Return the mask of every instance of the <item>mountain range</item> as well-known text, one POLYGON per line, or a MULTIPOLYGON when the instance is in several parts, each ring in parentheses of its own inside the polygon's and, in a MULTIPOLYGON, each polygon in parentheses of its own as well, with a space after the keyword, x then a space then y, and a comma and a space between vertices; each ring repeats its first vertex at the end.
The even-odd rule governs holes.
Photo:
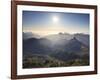
POLYGON ((36 56, 40 56, 44 58, 44 57, 47 58, 46 56, 48 56, 52 58, 55 58, 57 60, 64 61, 68 61, 73 60, 80 59, 84 56, 88 58, 87 59, 89 58, 89 35, 87 34, 78 33, 76 34, 62 33, 54 34, 42 37, 39 36, 39 35, 31 33, 24 33, 23 31, 23 56, 24 60, 26 58, 28 58, 28 56, 33 56, 34 58, 34 54, 36 58, 36 56))

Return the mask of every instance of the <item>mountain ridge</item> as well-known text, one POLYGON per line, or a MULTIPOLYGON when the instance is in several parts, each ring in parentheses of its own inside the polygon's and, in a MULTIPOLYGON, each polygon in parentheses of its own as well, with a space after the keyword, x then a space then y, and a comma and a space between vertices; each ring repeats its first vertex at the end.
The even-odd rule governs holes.
POLYGON ((81 65, 88 65, 89 63, 89 43, 88 43, 89 41, 89 35, 79 34, 74 34, 74 37, 72 34, 70 38, 70 34, 65 34, 59 33, 61 34, 52 35, 51 37, 51 35, 44 37, 39 38, 35 37, 32 36, 27 38, 28 39, 23 39, 23 68, 29 68, 27 67, 31 68, 38 67, 36 68, 43 66, 41 67, 55 66, 53 67, 58 66, 67 66, 76 65, 74 66, 81 65), (88 45, 85 43, 83 42, 85 41, 87 40, 88 40, 88 41, 87 41, 88 45), (29 61, 32 60, 31 62, 29 61), (65 36, 67 37, 64 37, 65 36))

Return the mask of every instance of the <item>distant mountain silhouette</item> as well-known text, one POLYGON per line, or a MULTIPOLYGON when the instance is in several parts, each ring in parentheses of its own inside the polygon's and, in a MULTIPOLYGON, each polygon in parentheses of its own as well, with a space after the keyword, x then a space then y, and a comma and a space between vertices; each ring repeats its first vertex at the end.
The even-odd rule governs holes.
POLYGON ((84 44, 88 46, 89 46, 89 35, 88 34, 84 34, 80 33, 74 34, 62 33, 58 33, 60 34, 49 35, 44 37, 54 42, 54 45, 56 43, 61 44, 59 43, 63 44, 64 41, 66 41, 70 40, 75 37, 75 38, 84 44))
POLYGON ((41 37, 37 34, 33 34, 32 32, 23 32, 23 39, 35 38, 39 38, 41 37))

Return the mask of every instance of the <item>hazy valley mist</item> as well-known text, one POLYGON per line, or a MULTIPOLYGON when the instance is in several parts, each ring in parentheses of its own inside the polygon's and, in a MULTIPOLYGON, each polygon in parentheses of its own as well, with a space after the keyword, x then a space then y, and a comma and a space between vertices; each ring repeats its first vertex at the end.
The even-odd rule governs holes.
POLYGON ((23 68, 32 68, 49 67, 56 67, 73 66, 84 66, 89 65, 89 35, 87 34, 78 33, 76 34, 63 33, 61 32, 57 34, 48 35, 43 37, 39 36, 39 34, 35 34, 31 32, 23 32, 23 68))

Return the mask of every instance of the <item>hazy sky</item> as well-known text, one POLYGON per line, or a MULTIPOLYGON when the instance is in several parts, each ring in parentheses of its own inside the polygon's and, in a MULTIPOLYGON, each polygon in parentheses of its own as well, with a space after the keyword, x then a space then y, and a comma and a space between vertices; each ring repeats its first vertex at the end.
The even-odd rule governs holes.
POLYGON ((36 33, 41 35, 56 34, 60 32, 73 33, 84 33, 88 34, 89 32, 89 14, 75 13, 71 13, 55 12, 47 12, 31 11, 23 11, 23 18, 22 16, 23 21, 22 19, 23 23, 22 21, 23 27, 23 32, 31 32, 36 33))

